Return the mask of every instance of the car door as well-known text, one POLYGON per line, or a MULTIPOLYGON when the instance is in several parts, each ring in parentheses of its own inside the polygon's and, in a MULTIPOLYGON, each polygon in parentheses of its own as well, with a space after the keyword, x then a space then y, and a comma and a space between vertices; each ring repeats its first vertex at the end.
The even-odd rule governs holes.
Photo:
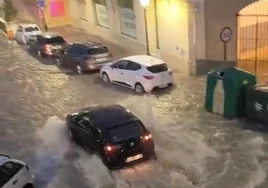
POLYGON ((132 61, 128 61, 128 62, 124 71, 124 74, 122 75, 122 79, 124 79, 126 84, 131 87, 134 87, 137 81, 137 79, 139 75, 138 71, 141 69, 141 65, 137 63, 132 61))
POLYGON ((60 59, 63 66, 69 67, 69 58, 68 54, 70 54, 72 50, 72 44, 70 44, 66 46, 60 53, 60 59))
POLYGON ((7 162, 1 166, 1 170, 8 174, 9 181, 6 183, 4 187, 11 188, 22 188, 25 184, 25 178, 23 178, 24 174, 23 169, 24 165, 18 163, 12 162, 7 162))
POLYGON ((89 137, 91 144, 91 146, 94 151, 99 153, 102 145, 101 131, 93 124, 93 121, 90 125, 89 130, 89 137))
POLYGON ((81 48, 78 45, 74 44, 73 43, 72 47, 68 53, 66 57, 67 58, 69 59, 65 62, 69 63, 67 64, 69 68, 75 68, 78 62, 78 59, 81 52, 81 48))
POLYGON ((112 69, 110 75, 109 75, 111 80, 118 83, 126 85, 125 84, 124 79, 122 78, 124 74, 124 71, 128 62, 129 61, 124 60, 120 60, 118 61, 112 65, 112 69))

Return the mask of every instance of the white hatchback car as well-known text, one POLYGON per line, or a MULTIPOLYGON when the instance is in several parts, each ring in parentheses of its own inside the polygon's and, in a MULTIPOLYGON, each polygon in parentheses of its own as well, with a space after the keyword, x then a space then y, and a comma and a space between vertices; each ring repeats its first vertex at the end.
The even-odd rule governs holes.
POLYGON ((37 35, 38 35, 42 33, 38 25, 34 24, 20 24, 18 27, 18 28, 15 35, 15 39, 19 42, 23 44, 27 44, 27 41, 37 35))
POLYGON ((106 82, 111 82, 127 87, 131 88, 140 93, 147 92, 151 92, 155 88, 164 88, 173 85, 173 79, 172 70, 168 68, 167 64, 161 60, 157 58, 151 56, 143 55, 137 55, 135 56, 131 56, 120 59, 108 65, 103 66, 100 71, 100 77, 106 82))
POLYGON ((33 188, 33 176, 30 172, 29 167, 23 162, 12 158, 6 155, 2 154, 0 154, 0 187, 3 188, 33 188))

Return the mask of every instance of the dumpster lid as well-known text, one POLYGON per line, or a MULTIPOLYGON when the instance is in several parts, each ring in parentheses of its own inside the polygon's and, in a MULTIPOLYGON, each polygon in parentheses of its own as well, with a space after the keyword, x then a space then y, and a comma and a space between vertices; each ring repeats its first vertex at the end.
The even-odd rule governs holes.
POLYGON ((255 90, 266 92, 268 93, 268 85, 259 85, 261 86, 257 86, 256 85, 255 90))

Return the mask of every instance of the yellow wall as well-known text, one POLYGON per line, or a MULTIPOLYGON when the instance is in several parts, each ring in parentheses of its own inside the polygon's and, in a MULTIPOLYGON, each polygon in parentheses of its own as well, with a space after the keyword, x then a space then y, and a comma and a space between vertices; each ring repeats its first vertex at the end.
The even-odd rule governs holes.
POLYGON ((72 24, 72 19, 70 15, 70 7, 69 0, 46 0, 46 7, 44 12, 46 21, 48 27, 54 27, 61 26, 65 25, 72 24), (62 1, 64 2, 65 10, 65 16, 61 17, 56 17, 56 18, 51 16, 50 8, 49 7, 51 2, 56 2, 58 1, 62 1))

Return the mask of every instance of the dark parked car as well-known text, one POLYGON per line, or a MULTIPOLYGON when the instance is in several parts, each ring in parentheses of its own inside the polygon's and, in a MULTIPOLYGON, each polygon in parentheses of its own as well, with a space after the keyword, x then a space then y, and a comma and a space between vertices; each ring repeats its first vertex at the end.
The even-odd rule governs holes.
POLYGON ((66 45, 66 42, 63 37, 56 33, 46 32, 39 35, 29 40, 28 41, 27 43, 29 47, 29 50, 38 54, 38 56, 42 57, 45 56, 53 56, 57 55, 62 48, 66 45))
POLYGON ((68 127, 69 133, 73 140, 80 145, 98 154, 102 159, 105 165, 110 169, 114 169, 123 167, 141 161, 155 158, 154 143, 151 133, 147 130, 141 121, 134 115, 130 111, 119 105, 109 105, 107 106, 99 106, 86 108, 72 114, 67 115, 66 120, 68 127))
POLYGON ((112 61, 112 57, 108 49, 108 48, 101 44, 94 42, 87 42, 83 43, 78 43, 68 44, 58 55, 57 62, 58 66, 61 66, 73 69, 79 74, 81 74, 86 71, 98 70, 104 65, 111 62, 112 61))

